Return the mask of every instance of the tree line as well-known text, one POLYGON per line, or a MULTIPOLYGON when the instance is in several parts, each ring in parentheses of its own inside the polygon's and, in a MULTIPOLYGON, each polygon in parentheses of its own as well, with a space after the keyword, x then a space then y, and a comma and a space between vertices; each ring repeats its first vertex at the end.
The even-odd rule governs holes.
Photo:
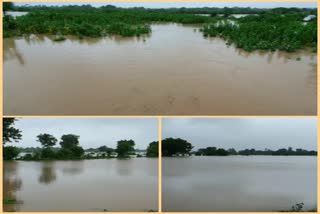
POLYGON ((295 8, 283 8, 267 9, 245 8, 207 8, 180 8, 158 9, 147 9, 142 7, 130 8, 118 8, 111 5, 103 6, 99 8, 92 7, 91 5, 50 7, 44 6, 15 6, 11 3, 5 3, 10 5, 4 5, 3 10, 30 11, 27 15, 14 18, 10 16, 3 16, 3 36, 8 37, 35 34, 48 34, 57 36, 52 40, 61 41, 65 39, 64 35, 77 35, 80 39, 86 36, 91 37, 102 37, 110 35, 118 35, 132 37, 151 33, 151 29, 150 24, 157 22, 171 22, 185 24, 202 24, 201 31, 205 37, 220 37, 226 40, 228 45, 232 44, 247 51, 262 50, 266 50, 270 51, 281 50, 290 52, 304 48, 311 48, 316 52, 317 42, 317 19, 315 18, 307 22, 303 22, 304 17, 311 15, 317 15, 317 9, 295 8), (231 16, 233 14, 247 14, 250 16, 242 17, 237 19, 231 16), (199 16, 199 14, 208 14, 208 16, 199 16))
MULTIPOLYGON (((40 143, 41 147, 39 148, 29 148, 30 153, 21 158, 24 160, 71 160, 82 159, 86 158, 89 159, 94 158, 89 155, 85 155, 85 149, 79 145, 79 140, 80 136, 72 134, 68 134, 62 135, 59 143, 60 147, 55 147, 59 140, 52 135, 47 133, 43 133, 38 135, 36 141, 40 143)), ((4 160, 11 160, 16 159, 19 154, 21 150, 27 151, 25 149, 21 149, 17 147, 13 146, 7 146, 6 143, 19 142, 22 138, 21 130, 14 127, 16 119, 14 118, 3 118, 3 156, 4 160)), ((97 148, 97 152, 98 151, 104 154, 100 158, 111 158, 112 153, 116 153, 116 158, 127 158, 136 153, 135 147, 134 149, 135 144, 134 140, 119 140, 115 149, 104 146, 97 148)), ((147 148, 146 155, 148 157, 158 157, 158 142, 154 141, 149 144, 147 148)))
POLYGON ((181 156, 188 156, 192 155, 199 156, 217 156, 240 155, 246 155, 244 156, 253 155, 261 155, 284 156, 317 156, 317 151, 298 148, 295 150, 291 147, 287 148, 283 148, 276 150, 264 149, 266 150, 246 149, 237 151, 233 148, 227 149, 212 147, 201 148, 196 151, 192 151, 193 145, 189 142, 183 139, 179 138, 167 138, 162 141, 162 156, 166 157, 181 156))

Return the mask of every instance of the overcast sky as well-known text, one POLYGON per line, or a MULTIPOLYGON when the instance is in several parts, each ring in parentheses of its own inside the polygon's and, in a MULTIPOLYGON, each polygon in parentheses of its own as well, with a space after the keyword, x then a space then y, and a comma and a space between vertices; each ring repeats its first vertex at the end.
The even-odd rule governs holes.
POLYGON ((15 2, 16 5, 27 5, 25 4, 32 5, 53 5, 57 6, 66 5, 74 5, 91 4, 92 6, 99 7, 105 5, 110 4, 114 5, 118 7, 134 7, 157 8, 169 8, 176 7, 174 8, 187 7, 245 7, 264 8, 287 7, 311 8, 317 7, 317 2, 105 2, 97 3, 99 2, 94 3, 90 2, 73 3, 59 3, 47 2, 49 3, 37 2, 32 3, 28 2, 15 2))
POLYGON ((205 147, 213 146, 226 149, 230 148, 241 149, 251 148, 264 150, 266 148, 271 149, 275 149, 293 147, 294 149, 298 148, 302 148, 310 150, 316 150, 317 146, 317 140, 316 136, 317 130, 317 120, 312 118, 228 118, 214 118, 210 119, 194 118, 189 119, 181 118, 176 118, 174 119, 163 119, 162 125, 163 127, 162 139, 169 137, 182 138, 193 144, 195 150, 205 147))
POLYGON ((146 148, 150 142, 158 140, 158 119, 149 118, 129 118, 131 119, 123 118, 46 118, 25 118, 17 120, 15 127, 21 129, 23 137, 21 141, 15 144, 20 147, 36 147, 40 146, 40 143, 36 141, 36 136, 41 133, 48 133, 53 135, 60 141, 61 136, 64 134, 73 134, 80 135, 80 145, 85 148, 93 147, 94 148, 104 145, 109 147, 116 148, 116 141, 124 139, 133 139, 136 144, 135 148, 140 149, 146 149, 146 148))

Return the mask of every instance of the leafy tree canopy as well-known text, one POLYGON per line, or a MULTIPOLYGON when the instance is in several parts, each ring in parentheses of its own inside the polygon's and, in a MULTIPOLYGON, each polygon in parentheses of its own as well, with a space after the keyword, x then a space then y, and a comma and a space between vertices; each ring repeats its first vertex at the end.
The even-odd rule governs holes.
POLYGON ((43 133, 45 134, 39 134, 37 137, 37 141, 41 143, 42 146, 47 148, 48 147, 54 147, 52 146, 56 145, 57 141, 57 139, 53 136, 49 134, 43 133))
POLYGON ((18 142, 22 137, 21 130, 18 129, 14 127, 14 126, 16 119, 14 118, 3 118, 3 144, 10 142, 18 142))
POLYGON ((135 142, 132 140, 121 140, 117 142, 117 146, 116 151, 117 152, 119 157, 125 157, 133 153, 134 153, 135 149, 134 150, 135 142))
POLYGON ((190 154, 191 151, 193 147, 192 144, 187 141, 180 138, 167 138, 163 140, 162 141, 162 156, 172 156, 176 155, 181 154, 181 155, 190 154))
POLYGON ((79 144, 79 140, 80 136, 72 134, 66 134, 68 135, 64 135, 61 137, 61 141, 60 143, 61 147, 67 149, 77 146, 79 144))
POLYGON ((151 142, 147 148, 147 151, 146 156, 149 157, 158 157, 158 141, 155 141, 151 142))

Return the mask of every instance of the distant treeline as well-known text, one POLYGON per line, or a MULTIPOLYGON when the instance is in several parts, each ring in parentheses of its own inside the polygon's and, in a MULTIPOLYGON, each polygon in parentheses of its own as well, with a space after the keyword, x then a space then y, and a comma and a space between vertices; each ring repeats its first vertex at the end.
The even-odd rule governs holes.
POLYGON ((45 6, 15 6, 10 2, 4 4, 4 10, 29 11, 27 15, 14 18, 10 16, 3 16, 3 36, 8 37, 33 34, 47 34, 56 35, 54 41, 63 41, 65 35, 77 35, 80 39, 86 36, 91 37, 102 37, 110 35, 133 36, 139 36, 151 33, 151 29, 150 24, 157 22, 171 22, 185 24, 202 24, 201 30, 205 37, 220 37, 226 40, 228 44, 234 44, 237 48, 242 48, 248 51, 259 50, 275 50, 294 51, 298 49, 311 47, 316 51, 317 37, 317 19, 313 17, 304 22, 304 18, 310 15, 317 16, 317 9, 281 8, 270 9, 242 8, 237 7, 231 8, 211 8, 207 7, 201 8, 180 8, 158 9, 147 9, 142 7, 128 8, 118 8, 112 5, 108 5, 97 8, 90 5, 74 6, 49 7, 45 6), (246 17, 236 18, 231 14, 250 14, 246 17), (202 15, 207 13, 207 17, 202 15))
POLYGON ((205 148, 201 148, 196 151, 197 152, 193 152, 190 154, 194 154, 197 156, 217 156, 238 155, 246 155, 244 156, 253 155, 260 155, 289 156, 315 156, 317 155, 317 151, 300 149, 300 148, 293 150, 290 146, 288 149, 284 148, 276 150, 265 149, 265 150, 246 149, 237 151, 236 150, 232 148, 226 150, 222 148, 211 147, 207 147, 205 148))
POLYGON ((262 155, 285 156, 317 156, 317 151, 310 150, 306 150, 299 148, 295 150, 290 147, 288 149, 284 148, 276 150, 265 149, 265 150, 246 149, 237 151, 233 148, 227 149, 212 147, 201 148, 196 151, 192 151, 193 145, 187 141, 183 139, 179 138, 167 138, 162 141, 162 156, 166 156, 170 157, 175 156, 187 156, 191 155, 202 156, 217 156, 240 155, 246 155, 244 156, 253 155, 262 155))
POLYGON ((13 146, 8 146, 5 144, 20 141, 22 138, 21 130, 14 127, 16 119, 14 118, 3 118, 3 160, 10 160, 17 159, 24 160, 70 160, 83 159, 106 158, 128 158, 133 156, 140 157, 144 156, 149 157, 158 157, 158 142, 156 141, 150 143, 145 153, 141 154, 135 154, 141 152, 141 151, 134 149, 135 143, 133 140, 121 140, 117 141, 117 146, 115 149, 104 146, 99 147, 95 149, 92 148, 87 150, 88 154, 79 144, 79 140, 80 136, 72 134, 66 134, 61 136, 60 147, 55 147, 58 141, 53 135, 47 133, 39 134, 37 137, 36 141, 40 143, 41 147, 20 148, 13 146), (25 152, 26 154, 18 158, 20 152, 25 152))

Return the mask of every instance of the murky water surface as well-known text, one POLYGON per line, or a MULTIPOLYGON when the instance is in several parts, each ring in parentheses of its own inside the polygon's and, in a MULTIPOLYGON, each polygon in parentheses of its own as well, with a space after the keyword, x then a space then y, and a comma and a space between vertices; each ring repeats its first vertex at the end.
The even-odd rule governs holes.
POLYGON ((201 157, 179 158, 163 158, 162 166, 163 172, 162 186, 163 190, 162 195, 162 207, 163 211, 200 212, 200 211, 227 212, 244 212, 248 211, 261 212, 288 210, 297 203, 304 202, 304 210, 312 210, 316 209, 317 195, 317 180, 316 157, 298 157, 246 156, 230 156, 226 157, 201 157))
POLYGON ((317 55, 306 50, 291 54, 279 52, 271 53, 254 52, 250 53, 227 46, 222 39, 205 39, 195 26, 185 26, 174 24, 152 25, 152 35, 141 39, 116 37, 100 39, 89 39, 79 40, 71 36, 64 42, 53 42, 51 37, 40 35, 24 38, 4 39, 4 115, 11 115, 312 115, 316 115, 317 55))
POLYGON ((152 210, 158 210, 158 159, 138 158, 140 159, 120 160, 97 160, 75 161, 35 162, 4 162, 4 176, 3 191, 5 199, 16 199, 18 204, 10 205, 4 205, 4 211, 52 211, 56 212, 61 211, 83 211, 87 212, 120 211, 133 211, 140 212, 152 210))

